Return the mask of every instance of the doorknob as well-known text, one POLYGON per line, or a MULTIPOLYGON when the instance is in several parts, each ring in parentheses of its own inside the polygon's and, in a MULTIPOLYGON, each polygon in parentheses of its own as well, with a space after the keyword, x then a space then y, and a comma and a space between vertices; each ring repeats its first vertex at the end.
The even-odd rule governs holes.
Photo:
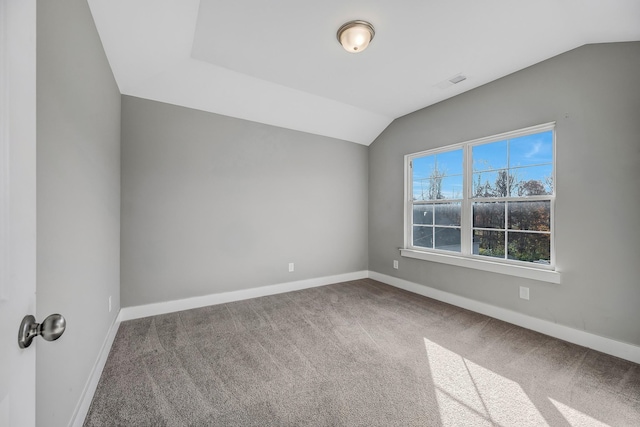
POLYGON ((32 315, 28 315, 24 317, 21 323, 18 335, 18 343, 20 348, 26 348, 30 346, 33 339, 34 338, 39 335, 48 341, 53 341, 59 338, 64 333, 66 326, 66 320, 61 314, 52 314, 45 319, 41 324, 37 324, 35 317, 32 315))

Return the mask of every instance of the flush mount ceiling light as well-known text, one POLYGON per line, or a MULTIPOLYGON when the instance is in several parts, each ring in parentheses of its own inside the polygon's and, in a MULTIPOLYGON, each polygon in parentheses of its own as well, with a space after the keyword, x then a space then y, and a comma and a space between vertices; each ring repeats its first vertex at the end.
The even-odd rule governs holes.
POLYGON ((368 22, 360 20, 353 20, 342 25, 337 32, 337 38, 345 50, 351 53, 358 53, 365 50, 375 35, 375 28, 368 22))

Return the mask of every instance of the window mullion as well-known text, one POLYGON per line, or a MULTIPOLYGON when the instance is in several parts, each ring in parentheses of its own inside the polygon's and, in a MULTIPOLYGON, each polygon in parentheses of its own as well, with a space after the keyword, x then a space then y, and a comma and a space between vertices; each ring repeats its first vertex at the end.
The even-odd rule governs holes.
POLYGON ((505 201, 504 206, 505 211, 504 214, 505 221, 504 226, 505 239, 504 242, 504 259, 508 259, 508 252, 509 232, 509 227, 508 229, 509 219, 508 215, 509 209, 508 211, 510 201, 505 201))
POLYGON ((413 247, 413 174, 413 156, 405 156, 405 168, 409 171, 405 175, 405 185, 406 199, 404 204, 405 208, 405 216, 404 218, 405 222, 404 245, 405 248, 410 246, 413 247))
POLYGON ((471 191, 473 172, 472 174, 471 155, 471 150, 469 146, 464 146, 463 151, 463 197, 461 209, 461 253, 464 255, 470 255, 472 252, 472 207, 470 198, 472 191, 471 191))

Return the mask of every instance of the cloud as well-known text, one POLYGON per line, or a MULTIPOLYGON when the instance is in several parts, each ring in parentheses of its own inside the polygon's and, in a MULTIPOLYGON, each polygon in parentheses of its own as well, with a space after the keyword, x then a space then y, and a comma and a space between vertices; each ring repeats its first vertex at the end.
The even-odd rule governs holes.
POLYGON ((525 154, 525 158, 529 159, 535 156, 542 151, 543 146, 543 142, 539 141, 534 143, 530 150, 525 154))

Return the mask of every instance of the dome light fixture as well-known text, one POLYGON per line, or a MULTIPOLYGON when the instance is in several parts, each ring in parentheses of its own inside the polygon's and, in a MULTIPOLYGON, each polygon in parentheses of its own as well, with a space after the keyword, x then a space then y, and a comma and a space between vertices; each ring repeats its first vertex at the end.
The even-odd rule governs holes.
POLYGON ((353 20, 342 25, 337 32, 337 38, 345 50, 351 53, 358 53, 365 50, 375 35, 375 30, 372 24, 368 22, 360 20, 353 20))

